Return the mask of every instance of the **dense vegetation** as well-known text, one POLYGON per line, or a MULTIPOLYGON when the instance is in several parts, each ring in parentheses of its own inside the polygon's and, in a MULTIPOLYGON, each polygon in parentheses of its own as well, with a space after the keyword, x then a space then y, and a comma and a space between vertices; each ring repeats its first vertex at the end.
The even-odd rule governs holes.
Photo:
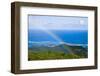
POLYGON ((52 59, 67 59, 80 58, 80 56, 73 54, 67 54, 63 52, 59 52, 53 51, 55 52, 51 51, 38 51, 40 52, 29 51, 29 56, 28 60, 39 60, 52 59))
POLYGON ((51 47, 37 47, 29 48, 28 55, 28 60, 43 60, 58 59, 74 59, 83 58, 87 58, 87 53, 88 55, 87 50, 88 49, 81 47, 83 46, 73 46, 63 45, 59 45, 61 46, 51 47))

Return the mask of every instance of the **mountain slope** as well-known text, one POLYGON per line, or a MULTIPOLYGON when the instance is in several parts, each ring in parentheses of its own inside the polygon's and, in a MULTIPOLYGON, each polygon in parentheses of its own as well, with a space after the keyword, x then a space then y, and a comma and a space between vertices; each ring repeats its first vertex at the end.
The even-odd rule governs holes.
POLYGON ((29 57, 29 60, 41 60, 44 59, 42 60, 49 59, 61 59, 65 58, 66 59, 81 58, 87 58, 88 53, 87 48, 85 48, 81 46, 73 46, 65 44, 59 44, 61 45, 57 45, 52 47, 48 46, 43 46, 45 45, 41 46, 43 45, 39 46, 34 46, 30 48, 29 49, 29 55, 28 53, 29 57), (36 58, 34 59, 34 55, 36 58), (41 57, 38 57, 39 56, 41 57))

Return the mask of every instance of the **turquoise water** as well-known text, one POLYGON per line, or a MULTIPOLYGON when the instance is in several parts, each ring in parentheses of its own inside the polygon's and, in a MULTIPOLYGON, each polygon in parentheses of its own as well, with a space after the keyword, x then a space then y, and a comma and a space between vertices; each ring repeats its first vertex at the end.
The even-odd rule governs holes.
POLYGON ((56 43, 63 42, 73 44, 88 44, 88 31, 87 30, 83 31, 73 31, 69 30, 71 31, 65 30, 50 30, 46 32, 47 31, 39 30, 29 30, 28 33, 28 39, 29 47, 33 44, 31 43, 38 42, 47 42, 56 43))

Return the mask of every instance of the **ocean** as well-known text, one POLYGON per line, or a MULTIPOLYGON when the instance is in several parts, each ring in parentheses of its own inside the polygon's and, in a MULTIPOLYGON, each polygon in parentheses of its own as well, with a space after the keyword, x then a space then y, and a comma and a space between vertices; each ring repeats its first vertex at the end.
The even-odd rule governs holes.
POLYGON ((79 29, 79 31, 67 30, 29 30, 28 33, 28 41, 29 45, 28 43, 29 47, 35 42, 39 42, 37 43, 41 42, 39 43, 43 42, 47 42, 56 43, 63 42, 71 44, 88 44, 88 31, 86 30, 82 31, 84 30, 80 31, 79 29))

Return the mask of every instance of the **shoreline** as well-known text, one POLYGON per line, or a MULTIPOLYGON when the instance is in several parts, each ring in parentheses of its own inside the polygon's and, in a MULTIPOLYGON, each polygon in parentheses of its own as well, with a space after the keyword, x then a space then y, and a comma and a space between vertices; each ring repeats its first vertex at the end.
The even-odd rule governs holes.
POLYGON ((70 43, 62 42, 56 42, 46 41, 36 42, 31 41, 27 42, 31 45, 33 45, 31 44, 36 45, 34 44, 42 46, 43 45, 48 46, 48 45, 50 46, 51 45, 53 47, 60 45, 64 45, 63 44, 71 46, 82 46, 87 47, 89 45, 87 44, 76 44, 72 43, 74 44, 70 43), (47 45, 46 45, 44 44, 49 44, 47 45))

